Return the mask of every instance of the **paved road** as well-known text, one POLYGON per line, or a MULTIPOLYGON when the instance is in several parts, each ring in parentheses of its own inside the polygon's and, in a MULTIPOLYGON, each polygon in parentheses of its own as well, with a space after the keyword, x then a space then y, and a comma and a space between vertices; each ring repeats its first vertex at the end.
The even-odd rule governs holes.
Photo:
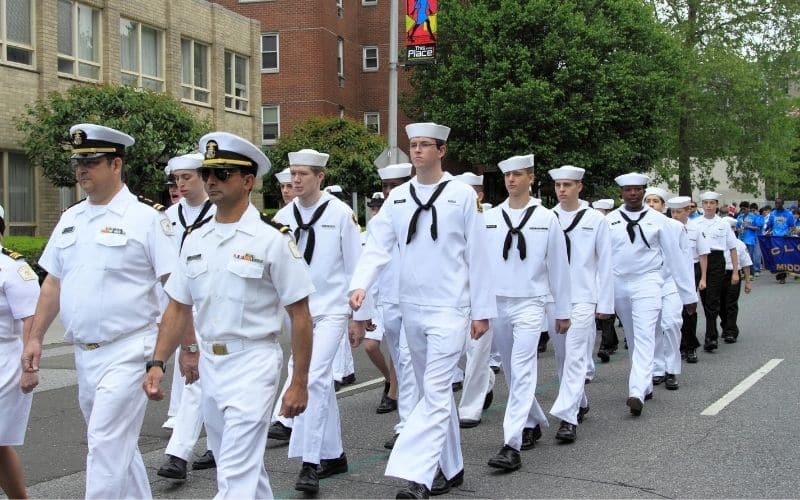
MULTIPOLYGON (((737 345, 723 344, 715 354, 700 353, 700 364, 684 366, 680 391, 669 392, 658 386, 640 419, 631 418, 625 405, 628 362, 624 350, 606 364, 598 364, 598 375, 588 387, 591 409, 574 445, 559 445, 554 441, 555 419, 535 449, 523 453, 523 469, 510 475, 494 473, 485 463, 502 445, 502 420, 506 391, 503 376, 498 377, 495 404, 485 412, 482 425, 462 432, 466 476, 464 484, 448 496, 496 498, 551 497, 796 497, 800 482, 796 416, 800 407, 796 380, 800 380, 797 301, 800 296, 800 282, 791 280, 781 287, 765 274, 756 282, 753 295, 742 297, 741 336, 737 345), (782 360, 751 387, 714 416, 700 414, 769 361, 782 360)), ((47 347, 45 387, 36 394, 26 444, 21 450, 31 497, 81 497, 83 493, 86 445, 85 428, 77 404, 74 367, 70 347, 55 343, 47 347)), ((393 497, 401 481, 382 476, 388 453, 381 445, 391 434, 396 414, 378 415, 373 412, 380 396, 379 381, 339 395, 345 445, 351 472, 322 481, 320 497, 339 498, 393 497)), ((140 442, 156 498, 211 498, 215 492, 214 471, 191 472, 188 482, 179 485, 155 476, 170 434, 160 427, 166 412, 167 402, 149 404, 140 442)), ((276 497, 303 498, 292 489, 300 463, 286 459, 286 446, 269 441, 266 462, 276 497)), ((551 349, 541 356, 538 397, 547 411, 558 392, 551 349)), ((359 384, 378 376, 360 349, 355 354, 359 384)))

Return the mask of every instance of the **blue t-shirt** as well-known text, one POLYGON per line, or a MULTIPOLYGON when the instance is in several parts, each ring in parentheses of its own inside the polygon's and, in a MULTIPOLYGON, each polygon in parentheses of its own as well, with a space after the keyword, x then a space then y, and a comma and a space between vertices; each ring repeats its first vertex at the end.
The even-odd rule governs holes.
POLYGON ((786 236, 791 235, 791 230, 795 224, 795 220, 791 212, 785 208, 781 210, 773 210, 770 214, 767 223, 767 230, 771 229, 774 236, 786 236))
POLYGON ((764 223, 759 223, 758 219, 762 219, 758 214, 748 213, 741 218, 741 229, 742 227, 741 240, 747 245, 756 245, 757 237, 761 232, 761 228, 764 223))

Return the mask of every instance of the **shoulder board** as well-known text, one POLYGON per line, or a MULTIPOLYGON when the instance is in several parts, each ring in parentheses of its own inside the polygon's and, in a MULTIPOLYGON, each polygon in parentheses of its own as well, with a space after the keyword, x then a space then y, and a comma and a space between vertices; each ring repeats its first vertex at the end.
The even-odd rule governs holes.
POLYGON ((2 253, 15 260, 19 260, 24 258, 24 255, 4 247, 2 250, 2 253))
POLYGON ((141 195, 137 195, 138 201, 152 207, 158 211, 162 212, 166 210, 165 206, 141 195))
POLYGON ((272 218, 264 213, 260 213, 260 217, 263 222, 272 227, 282 233, 288 233, 291 229, 287 226, 277 222, 272 218))
POLYGON ((69 209, 81 203, 87 199, 85 197, 71 204, 67 207, 65 207, 62 211, 62 213, 66 212, 69 209))

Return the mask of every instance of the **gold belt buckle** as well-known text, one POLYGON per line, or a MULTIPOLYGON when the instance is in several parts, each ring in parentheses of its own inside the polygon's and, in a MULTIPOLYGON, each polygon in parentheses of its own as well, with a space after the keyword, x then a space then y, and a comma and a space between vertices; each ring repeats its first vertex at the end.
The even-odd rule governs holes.
POLYGON ((229 354, 225 343, 213 343, 212 346, 212 352, 216 355, 225 355, 229 354))
POLYGON ((96 349, 100 347, 100 344, 98 343, 88 343, 86 344, 85 345, 85 349, 89 351, 95 350, 96 349))

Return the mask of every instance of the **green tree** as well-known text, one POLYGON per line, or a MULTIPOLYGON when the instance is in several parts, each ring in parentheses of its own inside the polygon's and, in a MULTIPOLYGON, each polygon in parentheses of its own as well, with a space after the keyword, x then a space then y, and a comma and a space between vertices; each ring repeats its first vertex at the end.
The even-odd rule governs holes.
MULTIPOLYGON (((306 148, 314 149, 330 155, 326 171, 325 185, 339 184, 346 192, 358 192, 367 197, 380 186, 380 180, 373 162, 386 145, 384 139, 368 130, 363 124, 347 119, 324 117, 314 117, 294 127, 291 133, 281 136, 275 146, 266 152, 273 165, 272 173, 276 173, 288 167, 288 153, 306 148)), ((273 174, 264 178, 263 192, 280 194, 279 187, 273 174)))
POLYGON ((679 193, 690 196, 693 187, 713 188, 717 181, 710 176, 715 162, 726 161, 728 179, 739 190, 757 194, 759 179, 771 184, 784 182, 796 176, 796 165, 791 162, 791 151, 796 147, 797 139, 789 112, 791 101, 786 90, 789 77, 797 74, 797 52, 800 41, 800 3, 788 1, 758 0, 648 0, 656 15, 679 39, 682 47, 681 86, 671 136, 672 147, 660 172, 667 178, 678 177, 679 193))
POLYGON ((93 123, 111 127, 131 135, 137 142, 126 151, 124 176, 126 183, 132 192, 154 197, 163 190, 165 177, 162 169, 170 157, 197 149, 197 141, 208 129, 208 123, 197 118, 176 100, 164 94, 113 85, 75 85, 64 93, 52 93, 45 99, 28 106, 23 114, 15 118, 16 128, 27 135, 22 144, 32 164, 42 167, 44 175, 57 186, 71 186, 75 184, 74 170, 70 162, 70 141, 69 128, 76 123, 93 123))
POLYGON ((547 0, 489 0, 475 1, 443 0, 439 14, 438 59, 435 65, 415 68, 411 78, 414 92, 405 98, 405 112, 414 119, 432 120, 451 126, 450 154, 460 161, 473 164, 493 164, 514 154, 535 153, 538 172, 568 163, 588 169, 588 196, 612 184, 615 176, 626 171, 650 169, 666 150, 663 139, 677 89, 676 70, 680 51, 671 35, 653 18, 652 12, 637 0, 569 0, 554 2, 547 0))

